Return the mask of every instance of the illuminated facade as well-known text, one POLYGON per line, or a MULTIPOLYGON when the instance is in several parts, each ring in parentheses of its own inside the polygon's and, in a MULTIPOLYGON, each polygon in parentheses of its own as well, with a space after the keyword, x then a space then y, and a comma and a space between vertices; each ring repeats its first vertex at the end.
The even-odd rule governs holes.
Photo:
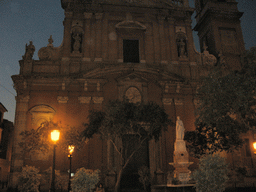
MULTIPOLYGON (((243 40, 239 19, 243 13, 238 12, 236 2, 232 0, 227 1, 207 0, 196 1, 197 24, 195 28, 198 32, 203 53, 196 52, 193 40, 191 24, 191 16, 195 9, 189 7, 188 0, 100 0, 96 1, 84 0, 62 0, 61 5, 65 13, 63 43, 58 47, 53 46, 53 37, 48 38, 49 44, 38 51, 39 60, 32 59, 35 48, 32 42, 26 47, 26 53, 20 61, 20 74, 12 76, 17 93, 17 97, 15 125, 16 129, 14 151, 12 167, 12 184, 15 185, 18 173, 23 165, 28 164, 40 167, 41 171, 51 166, 51 155, 21 157, 18 144, 20 131, 36 128, 42 122, 46 120, 60 121, 64 124, 77 127, 86 122, 90 110, 94 109, 101 110, 103 105, 110 100, 128 98, 135 102, 144 102, 153 101, 164 107, 170 118, 175 122, 177 115, 181 118, 187 131, 194 129, 195 111, 197 101, 195 97, 196 90, 201 77, 214 67, 219 60, 225 58, 226 63, 234 63, 235 67, 239 66, 238 59, 244 50, 243 40), (230 10, 227 14, 226 9, 230 10)), ((80 167, 99 169, 105 174, 103 183, 107 187, 112 189, 118 168, 118 158, 109 142, 102 140, 98 137, 94 137, 81 151, 73 153, 74 170, 80 167)), ((175 127, 169 127, 168 131, 164 134, 158 142, 149 142, 144 151, 144 156, 155 184, 166 184, 166 176, 172 169, 168 162, 173 162, 173 155, 175 136, 175 127)), ((64 174, 67 174, 68 166, 68 158, 64 154, 58 153, 56 168, 64 174)), ((193 170, 196 166, 195 162, 189 169, 193 170)), ((190 157, 190 161, 198 162, 195 158, 190 157)), ((249 138, 249 144, 253 138, 249 138)))

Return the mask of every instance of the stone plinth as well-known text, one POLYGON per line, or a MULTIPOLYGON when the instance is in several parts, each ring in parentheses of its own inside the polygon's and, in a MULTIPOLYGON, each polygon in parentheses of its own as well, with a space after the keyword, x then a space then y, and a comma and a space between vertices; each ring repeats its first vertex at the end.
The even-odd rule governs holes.
POLYGON ((186 149, 186 145, 184 140, 176 140, 174 144, 174 162, 169 164, 173 166, 175 169, 174 173, 177 179, 183 183, 187 183, 190 179, 190 177, 191 171, 187 168, 194 162, 189 162, 189 157, 188 153, 186 149))

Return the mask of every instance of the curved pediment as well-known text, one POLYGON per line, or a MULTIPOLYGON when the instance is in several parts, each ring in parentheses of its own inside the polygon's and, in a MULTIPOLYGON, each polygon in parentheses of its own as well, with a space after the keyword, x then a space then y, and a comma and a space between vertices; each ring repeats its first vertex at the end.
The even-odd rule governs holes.
POLYGON ((146 26, 137 21, 128 20, 124 20, 126 21, 123 21, 115 25, 117 26, 114 26, 118 29, 133 29, 146 30, 146 26))
POLYGON ((152 68, 132 67, 123 66, 119 66, 117 67, 112 67, 98 68, 84 74, 83 73, 83 78, 86 79, 103 79, 107 80, 109 78, 114 78, 117 82, 126 81, 136 81, 145 82, 150 81, 157 82, 159 83, 164 81, 173 82, 183 82, 186 80, 182 76, 166 71, 161 70, 161 73, 159 69, 152 68))

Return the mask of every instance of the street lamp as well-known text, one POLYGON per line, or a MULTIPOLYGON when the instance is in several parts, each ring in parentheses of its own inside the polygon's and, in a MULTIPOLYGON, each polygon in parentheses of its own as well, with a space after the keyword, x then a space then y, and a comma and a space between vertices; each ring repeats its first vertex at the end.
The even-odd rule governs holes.
POLYGON ((51 192, 55 192, 55 155, 56 147, 56 143, 59 139, 60 132, 57 130, 53 130, 51 133, 51 139, 54 143, 53 152, 53 159, 52 174, 51 188, 50 190, 51 192))
POLYGON ((70 161, 69 177, 68 188, 68 192, 72 191, 71 190, 71 167, 72 163, 71 165, 72 154, 74 150, 74 146, 73 145, 69 145, 68 148, 69 153, 68 157, 70 161))

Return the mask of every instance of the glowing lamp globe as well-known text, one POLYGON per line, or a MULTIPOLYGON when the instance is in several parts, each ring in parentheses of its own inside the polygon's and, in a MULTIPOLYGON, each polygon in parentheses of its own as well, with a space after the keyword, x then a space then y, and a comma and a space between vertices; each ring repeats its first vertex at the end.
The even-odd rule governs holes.
POLYGON ((256 154, 256 142, 253 142, 254 154, 256 154))
POLYGON ((69 154, 72 154, 74 150, 74 146, 72 145, 70 145, 68 146, 69 154))
POLYGON ((53 130, 51 133, 51 140, 55 142, 59 140, 59 138, 60 132, 57 130, 53 130))

